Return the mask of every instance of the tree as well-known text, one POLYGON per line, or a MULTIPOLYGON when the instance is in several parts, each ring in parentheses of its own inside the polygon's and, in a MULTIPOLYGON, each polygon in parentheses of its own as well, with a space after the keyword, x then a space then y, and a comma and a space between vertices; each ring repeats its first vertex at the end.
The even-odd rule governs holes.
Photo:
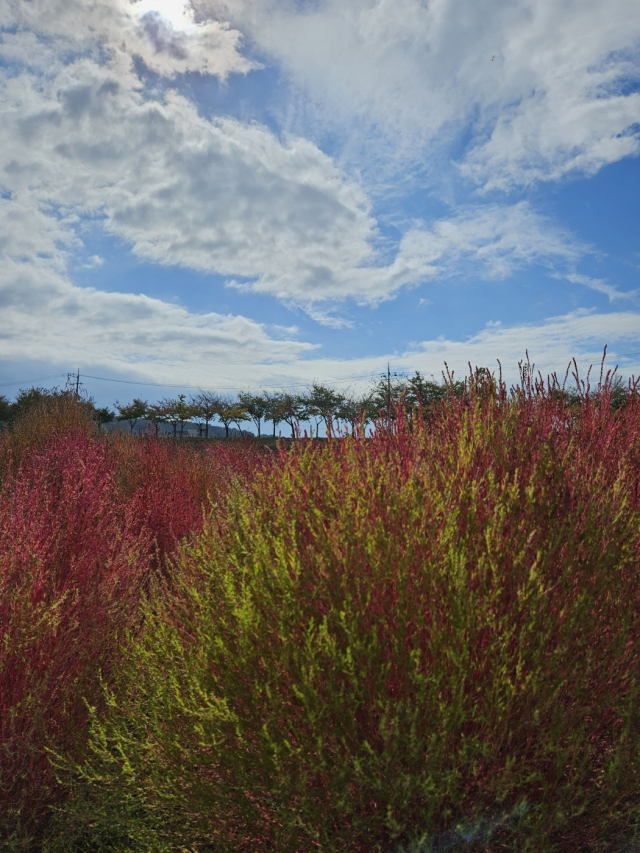
POLYGON ((193 407, 187 402, 185 394, 181 394, 176 398, 165 398, 159 402, 164 409, 167 421, 173 425, 173 437, 177 438, 177 428, 180 427, 180 438, 183 438, 184 425, 190 420, 194 413, 193 407))
MULTIPOLYGON (((191 398, 192 415, 194 419, 200 425, 204 424, 205 438, 209 438, 209 424, 219 413, 221 409, 221 402, 219 398, 215 393, 207 391, 200 391, 196 396, 191 398)), ((202 425, 200 427, 202 432, 202 425)))
POLYGON ((9 401, 4 395, 0 395, 0 423, 5 423, 11 420, 12 416, 13 409, 13 405, 9 401))
POLYGON ((27 390, 20 388, 12 407, 14 420, 25 414, 28 410, 33 408, 39 403, 52 393, 59 393, 57 389, 48 390, 44 388, 35 386, 27 390))
POLYGON ((313 425, 310 428, 310 432, 312 439, 314 435, 318 436, 320 425, 323 419, 319 411, 311 404, 307 395, 306 395, 301 399, 303 404, 300 417, 301 420, 310 422, 315 421, 315 434, 313 425))
POLYGON ((166 407, 160 403, 148 405, 146 412, 146 418, 150 421, 154 428, 156 437, 158 436, 160 423, 164 423, 168 421, 168 413, 166 407))
POLYGON ((300 419, 304 419, 305 413, 305 406, 303 398, 299 397, 287 392, 279 392, 264 395, 267 402, 267 408, 265 414, 265 420, 269 420, 273 422, 273 436, 275 437, 277 424, 283 422, 287 423, 291 428, 293 438, 295 434, 296 427, 300 419))
POLYGON ((425 408, 430 407, 433 403, 443 399, 447 396, 447 388, 444 384, 436 382, 434 379, 426 380, 417 370, 414 375, 408 380, 406 402, 412 408, 425 408))
POLYGON ((273 397, 270 402, 270 412, 278 418, 278 422, 285 422, 290 426, 292 433, 292 438, 296 438, 296 428, 300 420, 304 418, 305 412, 305 406, 304 399, 288 392, 281 392, 273 397))
POLYGON ((242 433, 241 423, 250 419, 245 409, 237 401, 227 400, 222 400, 220 410, 217 415, 219 419, 224 425, 226 438, 229 438, 229 425, 234 422, 237 425, 240 432, 242 433))
POLYGON ((134 398, 133 403, 126 405, 121 405, 116 399, 115 406, 117 412, 115 420, 128 422, 130 426, 130 430, 132 434, 136 424, 142 419, 146 417, 148 405, 146 401, 141 400, 138 398, 134 398))
POLYGON ((258 437, 261 437, 261 420, 265 418, 269 408, 269 402, 265 394, 253 394, 246 392, 242 392, 239 396, 239 402, 255 425, 256 425, 258 437))
POLYGON ((2 407, 4 416, 0 416, 0 422, 6 418, 9 423, 22 422, 24 428, 26 421, 32 421, 41 427, 45 422, 72 423, 81 424, 85 427, 89 427, 99 421, 93 398, 85 393, 76 394, 75 388, 71 389, 33 387, 27 390, 21 389, 18 393, 14 403, 8 403, 5 397, 2 407))
POLYGON ((345 399, 344 395, 329 387, 313 381, 310 389, 303 399, 303 408, 301 413, 307 414, 319 418, 324 422, 328 436, 331 431, 331 424, 338 416, 337 414, 342 403, 345 399))
POLYGON ((388 372, 382 374, 372 390, 371 397, 372 408, 374 412, 374 417, 379 418, 380 416, 389 417, 395 420, 395 410, 407 392, 407 381, 405 375, 388 372))
POLYGON ((408 413, 409 421, 411 422, 414 411, 418 409, 427 412, 437 403, 446 398, 452 393, 457 396, 463 393, 465 388, 465 382, 451 380, 448 384, 436 382, 434 378, 427 380, 417 370, 414 375, 408 380, 405 398, 405 402, 408 413))
POLYGON ((57 387, 49 389, 35 386, 27 390, 20 389, 13 404, 11 404, 11 420, 16 420, 26 415, 47 401, 63 398, 68 398, 72 395, 67 391, 61 390, 57 387))
POLYGON ((372 409, 372 400, 371 395, 367 394, 363 395, 347 394, 344 397, 337 411, 337 417, 341 420, 347 422, 351 427, 353 435, 356 433, 357 427, 363 427, 377 414, 372 409))
POLYGON ((631 395, 629 388, 625 386, 620 382, 617 382, 612 389, 611 405, 614 410, 621 408, 626 405, 631 395))
POLYGON ((115 413, 107 407, 97 408, 93 406, 93 410, 94 420, 99 424, 104 424, 109 423, 113 421, 115 417, 115 413))
POLYGON ((273 422, 273 436, 275 439, 276 433, 276 425, 283 421, 283 411, 282 396, 280 393, 265 393, 266 408, 265 412, 264 419, 273 422))
POLYGON ((239 405, 233 407, 232 413, 232 423, 234 423, 238 429, 241 435, 243 434, 242 423, 251 420, 251 418, 243 407, 239 405))

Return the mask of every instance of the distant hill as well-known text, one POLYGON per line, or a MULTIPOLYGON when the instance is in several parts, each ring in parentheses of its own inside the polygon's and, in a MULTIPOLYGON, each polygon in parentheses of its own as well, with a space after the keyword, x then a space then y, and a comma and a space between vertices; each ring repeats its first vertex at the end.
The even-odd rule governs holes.
MULTIPOLYGON (((130 428, 129 424, 125 421, 114 421, 103 425, 106 432, 114 432, 118 431, 129 432, 130 428)), ((155 427, 150 421, 144 420, 140 420, 135 426, 133 430, 133 434, 143 434, 150 430, 155 432, 155 427)), ((198 424, 191 422, 186 422, 184 426, 183 435, 191 437, 200 435, 200 430, 198 424)), ((225 437, 225 427, 209 424, 209 436, 214 438, 225 437)), ((172 436, 174 431, 171 424, 162 423, 158 425, 158 433, 162 435, 172 436)), ((246 430, 241 433, 236 427, 229 427, 229 437, 240 437, 243 435, 251 435, 253 434, 246 430)), ((179 426, 176 434, 180 434, 179 426)))

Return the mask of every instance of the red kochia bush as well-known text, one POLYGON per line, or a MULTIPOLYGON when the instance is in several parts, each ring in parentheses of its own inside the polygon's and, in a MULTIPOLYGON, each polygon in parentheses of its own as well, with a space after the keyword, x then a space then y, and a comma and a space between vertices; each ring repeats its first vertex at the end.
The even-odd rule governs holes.
POLYGON ((225 441, 198 447, 152 436, 138 437, 123 435, 110 438, 110 446, 117 463, 117 480, 124 500, 128 501, 139 528, 148 530, 153 538, 155 551, 154 565, 167 572, 166 559, 172 555, 181 540, 202 529, 204 514, 224 496, 233 482, 247 482, 270 463, 270 454, 251 441, 225 441))
POLYGON ((178 542, 192 532, 200 529, 202 525, 203 509, 207 493, 202 470, 195 464, 191 455, 173 442, 150 437, 136 440, 134 446, 135 457, 130 468, 136 470, 135 488, 130 498, 131 509, 141 529, 147 529, 153 537, 155 548, 155 561, 158 566, 164 566, 165 559, 173 553, 178 542))
POLYGON ((115 478, 115 464, 105 444, 79 431, 52 436, 44 448, 26 452, 14 474, 7 477, 0 502, 0 838, 5 840, 35 831, 47 808, 61 796, 45 748, 77 756, 82 748, 88 713, 84 700, 99 701, 99 672, 108 683, 116 666, 124 632, 135 621, 140 586, 149 568, 150 540, 120 498, 115 478))

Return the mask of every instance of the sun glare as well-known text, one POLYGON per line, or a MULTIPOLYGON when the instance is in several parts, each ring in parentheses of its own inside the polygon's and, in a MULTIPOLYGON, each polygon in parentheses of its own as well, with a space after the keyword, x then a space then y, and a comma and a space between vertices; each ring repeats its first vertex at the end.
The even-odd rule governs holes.
POLYGON ((135 9, 138 15, 143 15, 152 12, 157 12, 177 30, 190 28, 193 24, 192 16, 188 3, 184 0, 139 0, 135 4, 135 9))

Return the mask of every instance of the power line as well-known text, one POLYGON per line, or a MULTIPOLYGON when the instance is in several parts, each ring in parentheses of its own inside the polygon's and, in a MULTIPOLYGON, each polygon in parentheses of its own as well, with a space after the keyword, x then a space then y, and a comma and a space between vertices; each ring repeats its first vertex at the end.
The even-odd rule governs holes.
POLYGON ((27 384, 45 381, 63 376, 64 375, 59 373, 52 375, 33 379, 19 380, 4 383, 0 383, 0 387, 5 387, 17 385, 27 384))
MULTIPOLYGON (((308 387, 310 382, 296 383, 265 384, 258 386, 234 386, 207 388, 201 385, 192 385, 172 383, 162 383, 120 379, 86 374, 82 374, 86 379, 90 379, 118 384, 136 385, 145 387, 176 388, 191 390, 234 391, 258 390, 273 388, 287 388, 308 387)), ((343 379, 329 379, 323 380, 329 383, 347 383, 369 379, 379 379, 381 374, 376 372, 343 379)), ((54 374, 49 376, 31 379, 0 383, 0 387, 6 387, 46 381, 60 377, 62 374, 54 374)), ((74 379, 76 386, 76 395, 79 391, 80 370, 71 374, 66 375, 67 380, 74 379)), ((619 354, 617 358, 629 358, 640 356, 640 352, 635 353, 619 354)), ((390 382, 390 365, 382 376, 390 382)))
MULTIPOLYGON (((91 379, 121 384, 137 385, 147 387, 176 388, 202 390, 237 391, 247 390, 248 386, 239 386, 210 388, 206 388, 201 385, 192 385, 169 383, 158 383, 130 380, 116 379, 85 374, 82 375, 87 379, 91 379)), ((258 390, 258 388, 283 388, 308 387, 309 383, 281 383, 274 385, 267 384, 259 386, 254 386, 254 390, 258 390)), ((352 382, 377 377, 377 373, 342 379, 329 379, 324 381, 334 383, 339 383, 352 382)))
MULTIPOLYGON (((309 382, 297 383, 266 384, 258 386, 234 386, 207 388, 202 385, 192 385, 172 383, 162 383, 120 379, 92 375, 84 373, 85 379, 90 379, 118 384, 124 384, 148 387, 171 388, 177 388, 189 390, 235 391, 256 390, 272 388, 285 388, 308 387, 309 382)), ((76 387, 76 395, 79 391, 80 379, 80 370, 65 375, 55 374, 44 377, 20 380, 4 383, 0 383, 0 387, 31 384, 65 376, 67 382, 73 381, 76 387)), ((344 379, 327 379, 323 381, 330 383, 347 383, 380 377, 378 373, 370 373, 344 379)))

